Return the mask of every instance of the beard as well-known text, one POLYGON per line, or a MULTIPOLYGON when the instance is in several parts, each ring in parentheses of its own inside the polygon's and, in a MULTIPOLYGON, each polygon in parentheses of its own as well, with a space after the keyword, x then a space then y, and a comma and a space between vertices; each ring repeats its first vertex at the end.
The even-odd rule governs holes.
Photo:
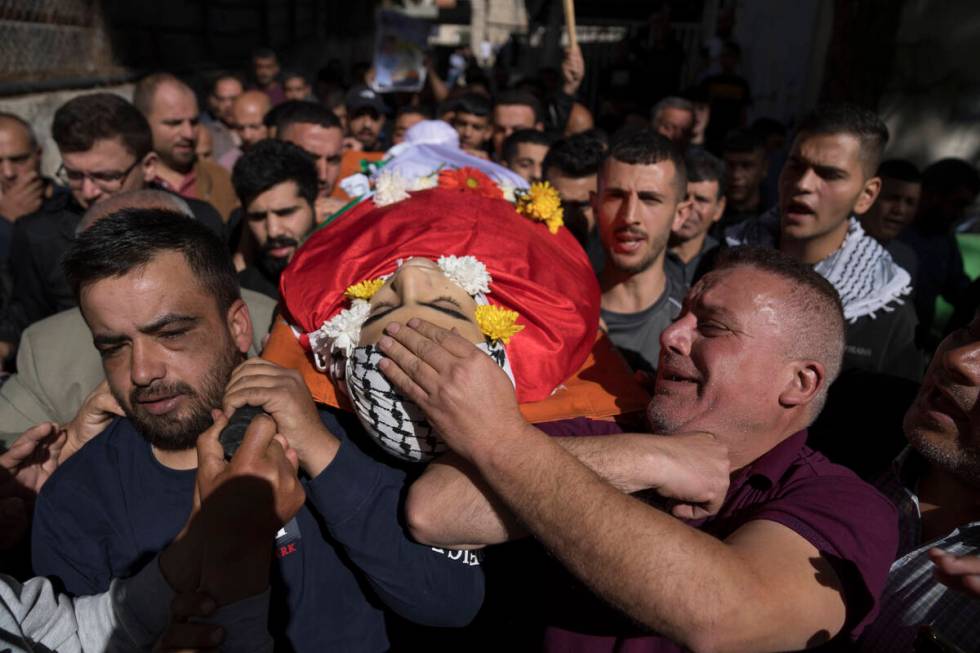
MULTIPOLYGON (((617 262, 614 255, 607 258, 618 271, 631 275, 639 274, 649 269, 666 248, 670 233, 666 232, 656 236, 650 240, 650 248, 645 256, 639 262, 632 264, 624 264, 617 262)), ((649 237, 648 233, 640 230, 632 229, 628 229, 632 233, 649 237)))
POLYGON ((263 271, 271 278, 277 280, 290 261, 289 257, 276 257, 269 254, 271 250, 284 247, 298 247, 299 243, 296 239, 286 236, 276 236, 268 239, 262 248, 258 262, 263 271))
POLYGON ((942 440, 920 434, 916 429, 907 433, 911 445, 920 455, 932 465, 946 472, 964 484, 974 488, 980 489, 980 449, 955 442, 942 440))
POLYGON ((165 451, 183 451, 194 447, 200 434, 212 425, 211 409, 221 407, 225 388, 232 372, 246 357, 228 341, 212 367, 202 380, 200 389, 196 389, 181 381, 154 383, 148 386, 133 388, 126 402, 113 389, 113 394, 136 429, 152 447, 165 451), (154 415, 142 408, 138 401, 180 394, 190 399, 183 414, 154 415))

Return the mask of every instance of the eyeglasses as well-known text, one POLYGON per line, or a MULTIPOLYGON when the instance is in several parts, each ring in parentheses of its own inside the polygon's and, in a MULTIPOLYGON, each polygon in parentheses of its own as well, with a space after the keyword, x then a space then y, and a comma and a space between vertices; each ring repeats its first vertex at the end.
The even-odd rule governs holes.
POLYGON ((58 180, 72 188, 80 188, 86 178, 90 179, 94 184, 104 190, 116 190, 142 160, 138 159, 123 171, 108 171, 89 173, 68 169, 63 162, 56 172, 58 180))

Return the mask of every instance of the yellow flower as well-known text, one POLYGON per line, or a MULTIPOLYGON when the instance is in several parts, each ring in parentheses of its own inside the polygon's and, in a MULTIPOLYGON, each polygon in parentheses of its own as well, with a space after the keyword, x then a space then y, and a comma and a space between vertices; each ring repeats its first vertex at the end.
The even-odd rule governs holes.
POLYGON ((563 223, 563 211, 559 194, 556 189, 547 182, 537 182, 532 184, 530 188, 518 197, 516 207, 521 214, 534 220, 544 222, 552 234, 556 234, 563 223))
POLYGON ((506 346, 512 336, 523 330, 525 326, 515 323, 519 316, 517 312, 492 305, 481 305, 476 308, 475 313, 476 322, 483 334, 492 340, 501 340, 506 346))
POLYGON ((374 294, 378 292, 384 284, 384 279, 378 278, 371 280, 365 280, 348 287, 343 295, 350 299, 358 299, 369 300, 374 294))

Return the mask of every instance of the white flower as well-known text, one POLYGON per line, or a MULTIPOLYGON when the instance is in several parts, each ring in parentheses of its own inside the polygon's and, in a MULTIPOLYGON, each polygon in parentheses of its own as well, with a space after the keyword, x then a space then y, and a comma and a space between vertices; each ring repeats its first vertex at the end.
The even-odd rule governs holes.
POLYGON ((439 267, 447 277, 461 287, 471 296, 480 293, 490 293, 489 285, 492 279, 484 264, 472 256, 457 257, 453 256, 443 256, 437 262, 439 267))
POLYGON ((348 357, 359 342, 361 329, 370 312, 370 305, 367 301, 358 299, 353 301, 351 307, 343 310, 331 319, 324 322, 319 329, 309 334, 310 347, 313 352, 324 359, 328 358, 325 354, 334 349, 343 350, 348 357))
POLYGON ((389 205, 403 200, 409 198, 408 190, 409 188, 407 183, 397 171, 392 171, 383 169, 375 181, 375 186, 374 203, 380 207, 389 205))
POLYGON ((515 186, 506 182, 502 182, 498 184, 503 194, 505 200, 512 203, 516 202, 516 190, 517 190, 515 186))
POLYGON ((429 175, 417 177, 411 185, 410 190, 415 191, 430 189, 438 186, 438 173, 434 173, 429 175))

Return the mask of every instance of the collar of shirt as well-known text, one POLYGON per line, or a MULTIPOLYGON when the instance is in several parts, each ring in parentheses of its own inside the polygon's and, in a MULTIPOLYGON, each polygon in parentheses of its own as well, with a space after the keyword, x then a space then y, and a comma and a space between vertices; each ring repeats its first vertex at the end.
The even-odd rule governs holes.
POLYGON ((194 193, 194 187, 197 181, 197 175, 198 165, 195 163, 189 173, 183 177, 179 183, 175 187, 160 176, 154 178, 153 182, 164 189, 185 197, 192 197, 196 198, 196 193, 194 193))
POLYGON ((725 501, 720 511, 714 516, 699 520, 687 521, 689 525, 705 530, 723 538, 736 529, 741 523, 742 519, 733 517, 749 505, 762 501, 779 483, 795 460, 799 457, 805 445, 808 433, 805 429, 790 436, 748 465, 738 470, 733 474, 725 501))

